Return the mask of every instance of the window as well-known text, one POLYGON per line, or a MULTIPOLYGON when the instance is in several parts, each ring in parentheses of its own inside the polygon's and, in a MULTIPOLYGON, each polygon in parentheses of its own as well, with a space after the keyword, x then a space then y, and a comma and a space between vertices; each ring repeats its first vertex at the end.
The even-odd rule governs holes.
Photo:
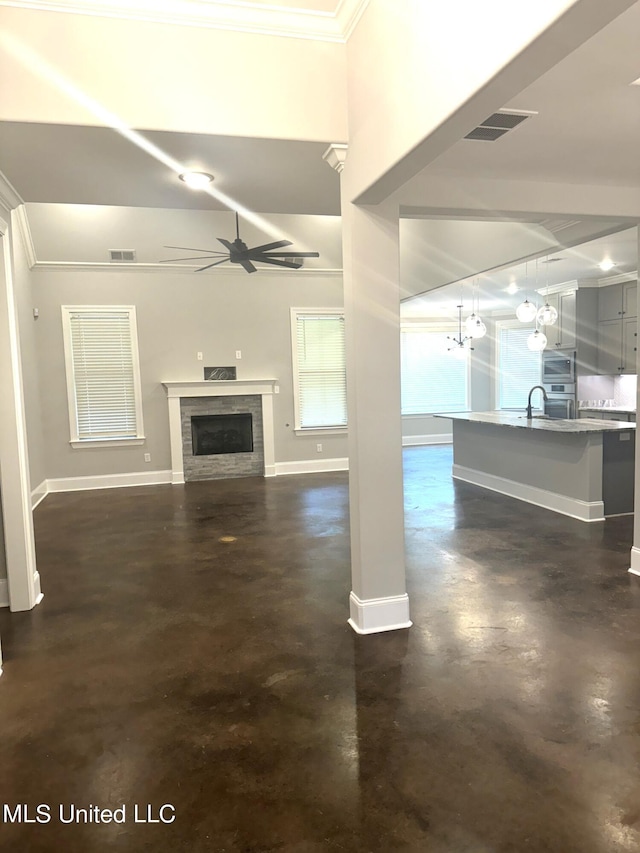
POLYGON ((71 438, 72 446, 101 443, 142 443, 143 437, 140 381, 135 310, 134 306, 62 306, 62 312, 71 438))
POLYGON ((313 310, 291 309, 292 325, 295 422, 296 429, 304 430, 310 429, 345 428, 347 423, 344 318, 342 311, 323 309, 313 310))
POLYGON ((447 334, 457 333, 457 329, 418 325, 406 325, 401 328, 402 414, 406 415, 461 411, 468 410, 469 362, 468 351, 462 359, 448 351, 447 334))
POLYGON ((541 383, 541 353, 528 350, 527 339, 533 330, 529 327, 523 327, 521 323, 503 322, 497 324, 497 395, 499 409, 525 409, 530 387, 541 383))

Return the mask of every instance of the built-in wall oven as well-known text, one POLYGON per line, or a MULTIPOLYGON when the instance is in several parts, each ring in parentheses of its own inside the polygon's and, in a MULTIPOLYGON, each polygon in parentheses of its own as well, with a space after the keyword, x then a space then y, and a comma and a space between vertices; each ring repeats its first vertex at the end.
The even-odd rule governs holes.
POLYGON ((575 351, 550 351, 542 353, 542 375, 541 379, 543 385, 554 384, 575 384, 576 380, 576 355, 575 351))
POLYGON ((544 383, 547 399, 544 403, 544 413, 551 418, 558 419, 572 419, 576 417, 576 387, 574 384, 562 383, 544 383))

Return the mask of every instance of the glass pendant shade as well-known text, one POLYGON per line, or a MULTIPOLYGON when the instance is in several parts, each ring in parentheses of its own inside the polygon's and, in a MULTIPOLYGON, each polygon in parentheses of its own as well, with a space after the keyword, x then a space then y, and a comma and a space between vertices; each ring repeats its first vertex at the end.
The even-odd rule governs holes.
POLYGON ((518 306, 516 310, 516 316, 519 321, 523 323, 527 323, 533 321, 536 316, 537 312, 536 306, 527 299, 518 306))
POLYGON ((529 350, 537 352, 544 350, 547 344, 547 338, 545 334, 537 329, 527 337, 527 346, 529 350))
POLYGON ((467 324, 467 331, 470 338, 477 339, 481 338, 486 335, 486 326, 480 317, 476 316, 473 324, 467 324))
POLYGON ((542 325, 547 326, 555 324, 558 318, 558 313, 555 307, 551 306, 549 303, 545 303, 545 305, 540 308, 537 313, 537 320, 542 325))

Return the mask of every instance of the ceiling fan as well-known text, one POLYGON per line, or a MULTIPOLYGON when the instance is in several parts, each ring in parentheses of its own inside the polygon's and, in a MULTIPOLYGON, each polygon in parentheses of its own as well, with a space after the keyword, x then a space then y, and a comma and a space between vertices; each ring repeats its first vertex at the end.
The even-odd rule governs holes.
POLYGON ((302 263, 296 259, 308 257, 319 257, 319 252, 302 252, 298 251, 280 252, 275 250, 292 245, 291 241, 285 240, 277 241, 251 248, 240 238, 238 213, 236 211, 236 239, 231 242, 223 238, 216 238, 228 251, 223 253, 215 250, 193 248, 189 247, 166 246, 165 248, 189 251, 207 252, 205 255, 159 261, 163 263, 170 263, 189 260, 214 259, 212 262, 194 271, 199 272, 228 262, 241 265, 249 274, 258 271, 254 262, 278 266, 293 269, 301 269, 302 263))

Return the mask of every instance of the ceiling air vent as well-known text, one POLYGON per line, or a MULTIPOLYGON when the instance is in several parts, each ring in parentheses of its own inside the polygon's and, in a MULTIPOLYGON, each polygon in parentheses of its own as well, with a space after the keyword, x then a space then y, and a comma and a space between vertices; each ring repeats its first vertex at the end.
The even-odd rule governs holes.
POLYGON ((468 134, 464 137, 467 139, 487 141, 494 141, 516 127, 528 118, 534 113, 521 112, 517 113, 505 112, 498 112, 493 114, 468 134))
POLYGON ((135 250, 109 250, 110 260, 111 262, 124 263, 130 263, 135 262, 135 250))

